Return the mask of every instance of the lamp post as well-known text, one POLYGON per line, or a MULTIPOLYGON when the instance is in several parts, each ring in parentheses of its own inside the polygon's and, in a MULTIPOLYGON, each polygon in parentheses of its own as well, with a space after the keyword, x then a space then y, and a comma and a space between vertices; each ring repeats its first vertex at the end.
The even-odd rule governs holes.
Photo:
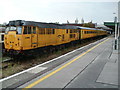
POLYGON ((120 22, 118 22, 118 40, 120 36, 120 22))
POLYGON ((117 50, 118 48, 118 42, 117 38, 118 40, 117 33, 117 18, 116 16, 114 21, 115 25, 115 44, 114 49, 117 50))

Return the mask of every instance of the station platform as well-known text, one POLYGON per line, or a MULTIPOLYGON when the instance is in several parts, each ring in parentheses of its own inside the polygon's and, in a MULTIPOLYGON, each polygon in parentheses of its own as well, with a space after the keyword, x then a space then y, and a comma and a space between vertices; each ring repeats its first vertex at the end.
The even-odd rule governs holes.
POLYGON ((119 86, 118 79, 118 57, 120 53, 120 51, 118 50, 114 50, 114 38, 112 37, 108 37, 106 38, 105 38, 96 42, 83 47, 75 50, 59 57, 44 63, 40 65, 38 65, 32 68, 22 72, 16 74, 4 79, 0 80, 1 84, 2 84, 2 88, 8 88, 13 90, 13 88, 17 90, 19 88, 38 88, 41 90, 41 89, 54 88, 65 90, 75 88, 103 88, 108 89, 106 88, 118 90, 119 86))

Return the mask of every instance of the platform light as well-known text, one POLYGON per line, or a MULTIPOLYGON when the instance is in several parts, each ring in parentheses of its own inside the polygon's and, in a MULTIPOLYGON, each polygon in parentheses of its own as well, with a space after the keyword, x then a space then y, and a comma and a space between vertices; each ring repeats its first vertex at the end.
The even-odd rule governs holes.
MULTIPOLYGON (((118 35, 117 37, 118 33, 117 35, 118 31, 117 24, 117 17, 116 15, 114 19, 115 29, 115 42, 114 49, 117 50, 118 48, 118 35)), ((117 13, 112 13, 115 14, 117 13)))

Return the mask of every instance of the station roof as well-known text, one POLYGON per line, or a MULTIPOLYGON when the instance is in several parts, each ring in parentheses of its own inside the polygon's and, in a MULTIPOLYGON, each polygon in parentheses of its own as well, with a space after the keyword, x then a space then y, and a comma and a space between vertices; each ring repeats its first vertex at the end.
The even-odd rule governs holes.
MULTIPOLYGON (((114 30, 115 28, 115 22, 104 22, 104 25, 114 30)), ((117 24, 118 24, 118 23, 117 22, 117 24)))

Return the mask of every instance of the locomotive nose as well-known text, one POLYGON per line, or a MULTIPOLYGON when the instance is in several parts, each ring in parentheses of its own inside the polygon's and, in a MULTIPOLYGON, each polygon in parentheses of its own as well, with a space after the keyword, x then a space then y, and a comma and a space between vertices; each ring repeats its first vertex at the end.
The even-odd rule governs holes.
POLYGON ((15 41, 16 33, 14 30, 13 32, 9 32, 7 38, 7 42, 9 46, 9 49, 13 49, 15 45, 15 41))

